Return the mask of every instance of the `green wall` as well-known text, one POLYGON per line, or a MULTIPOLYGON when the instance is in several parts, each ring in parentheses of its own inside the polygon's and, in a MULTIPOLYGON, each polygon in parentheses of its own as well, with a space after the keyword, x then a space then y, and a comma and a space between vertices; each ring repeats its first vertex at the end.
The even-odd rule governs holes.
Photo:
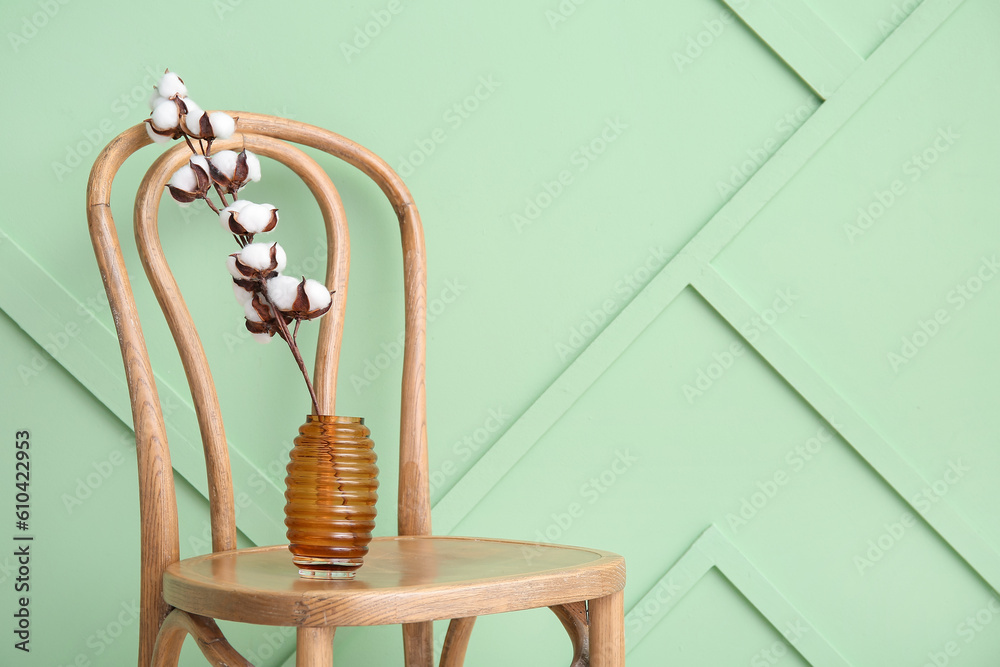
MULTIPOLYGON (((202 106, 277 114, 331 128, 371 148, 405 176, 424 218, 429 261, 428 403, 435 532, 561 542, 610 549, 627 557, 627 658, 632 665, 996 665, 1000 653, 1000 521, 996 327, 1000 303, 996 185, 1000 6, 987 0, 780 0, 590 1, 277 3, 253 0, 159 3, 64 0, 15 0, 0 4, 4 206, 0 209, 2 417, 7 522, 0 539, 0 616, 15 622, 14 436, 28 429, 31 443, 31 653, 20 652, 6 629, 0 663, 14 665, 129 665, 135 661, 139 546, 134 446, 120 356, 86 230, 84 194, 89 166, 100 146, 147 115, 146 99, 158 71, 177 70, 202 106)), ((167 200, 160 217, 164 241, 221 387, 245 544, 281 543, 282 472, 289 441, 308 408, 286 351, 248 342, 220 260, 233 246, 204 209, 182 211, 167 200), (260 377, 273 395, 264 410, 239 391, 260 377)), ((393 532, 401 309, 400 252, 394 218, 376 187, 322 156, 345 197, 354 251, 338 410, 368 418, 383 469, 378 533, 393 532)), ((181 514, 182 556, 209 550, 200 445, 183 374, 136 258, 128 222, 133 191, 159 146, 142 150, 119 175, 113 197, 170 427, 181 514)), ((545 610, 479 620, 469 652, 469 665, 566 664, 570 647, 555 616, 545 610)), ((275 164, 253 194, 282 208, 281 240, 293 266, 316 277, 320 219, 303 186, 275 164)), ((397 627, 338 631, 335 657, 340 665, 402 664, 397 627)), ((283 629, 225 626, 235 645, 263 666, 293 665, 294 636, 283 629)), ((203 664, 189 645, 181 664, 203 664)))

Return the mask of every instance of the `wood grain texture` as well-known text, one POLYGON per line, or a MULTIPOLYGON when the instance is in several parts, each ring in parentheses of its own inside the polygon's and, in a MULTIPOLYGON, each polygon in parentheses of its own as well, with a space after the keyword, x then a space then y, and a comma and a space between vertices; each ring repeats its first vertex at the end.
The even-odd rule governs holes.
POLYGON ((590 632, 590 666, 595 667, 623 667, 625 663, 623 607, 623 591, 619 590, 611 594, 590 600, 588 605, 590 632))
POLYGON ((97 158, 90 174, 87 195, 88 226, 117 330, 128 384, 136 439, 140 494, 141 547, 140 626, 139 665, 144 666, 150 664, 158 630, 170 610, 161 595, 162 576, 166 566, 179 558, 179 544, 176 501, 166 430, 146 347, 110 207, 111 186, 115 175, 127 157, 151 142, 140 124, 114 138, 97 158))
POLYGON ((191 558, 170 565, 164 578, 164 598, 172 605, 211 618, 265 625, 306 626, 355 626, 412 623, 507 612, 602 597, 624 587, 624 558, 615 554, 596 550, 535 543, 446 537, 385 537, 373 539, 364 565, 352 581, 312 581, 299 578, 285 546, 252 548, 191 558))
POLYGON ((433 625, 429 622, 418 622, 416 623, 404 623, 402 627, 405 661, 406 667, 433 667, 434 655, 433 625))
POLYGON ((335 627, 299 627, 297 631, 296 667, 330 667, 333 663, 333 641, 335 633, 335 627))
POLYGON ((573 649, 573 655, 570 667, 587 667, 590 663, 589 638, 589 624, 587 607, 584 601, 550 607, 563 625, 570 637, 573 649))
POLYGON ((218 667, 252 667, 254 666, 235 650, 224 637, 214 620, 189 614, 176 608, 168 615, 160 629, 153 652, 152 667, 177 667, 182 643, 189 633, 195 640, 202 653, 211 665, 218 667))
POLYGON ((476 616, 452 619, 447 630, 440 661, 440 667, 462 667, 475 621, 476 616))

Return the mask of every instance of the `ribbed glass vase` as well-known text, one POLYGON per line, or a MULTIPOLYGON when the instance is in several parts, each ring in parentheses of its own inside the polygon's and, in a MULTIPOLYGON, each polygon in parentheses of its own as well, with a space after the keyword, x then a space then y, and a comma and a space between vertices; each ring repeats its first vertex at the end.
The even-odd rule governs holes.
POLYGON ((301 425, 287 464, 285 519, 289 549, 302 577, 317 579, 350 579, 362 565, 375 525, 378 469, 369 430, 361 417, 321 416, 309 415, 305 424, 301 425))

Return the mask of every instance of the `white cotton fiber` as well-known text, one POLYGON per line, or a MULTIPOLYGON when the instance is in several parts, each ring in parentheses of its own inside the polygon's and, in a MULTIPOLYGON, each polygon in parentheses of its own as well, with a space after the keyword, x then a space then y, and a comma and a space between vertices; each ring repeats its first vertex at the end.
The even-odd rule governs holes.
POLYGON ((305 285, 304 289, 309 301, 309 310, 311 311, 323 309, 330 305, 331 299, 331 294, 324 284, 312 279, 307 279, 305 285))
POLYGON ((236 262, 239 253, 235 253, 227 257, 227 268, 232 277, 239 279, 245 279, 246 277, 241 273, 237 267, 236 262))
POLYGON ((255 234, 261 232, 270 223, 272 216, 276 219, 278 214, 276 208, 269 204, 256 204, 250 203, 238 212, 238 222, 250 233, 255 234))
POLYGON ((270 300, 279 310, 286 311, 291 310, 298 293, 297 289, 299 284, 298 280, 291 276, 284 275, 280 275, 267 281, 267 293, 270 300))
POLYGON ((276 250, 276 258, 277 266, 273 269, 279 272, 283 271, 286 265, 286 254, 279 244, 257 243, 251 243, 244 247, 239 254, 241 262, 246 265, 258 270, 266 270, 270 268, 271 262, 270 253, 273 245, 276 250))
POLYGON ((248 177, 251 181, 258 182, 261 178, 261 165, 258 156, 250 151, 245 151, 248 169, 248 177))
POLYGON ((175 96, 184 97, 188 94, 186 86, 178 75, 173 72, 167 71, 160 79, 155 87, 161 97, 168 98, 175 96))
POLYGON ((201 155, 194 155, 189 159, 189 164, 196 165, 203 169, 206 175, 210 174, 209 164, 207 159, 201 155))
POLYGON ((154 132, 152 127, 150 123, 144 123, 148 136, 156 143, 166 143, 171 141, 171 137, 167 135, 161 135, 154 132))
POLYGON ((251 299, 244 304, 244 310, 246 319, 252 322, 261 322, 262 320, 260 316, 255 309, 251 299))
POLYGON ((185 99, 184 102, 187 112, 183 117, 184 129, 191 136, 196 137, 200 136, 200 119, 204 112, 199 105, 190 99, 185 99))
POLYGON ((189 164, 180 167, 167 184, 185 192, 194 192, 197 187, 197 180, 194 172, 189 164))
POLYGON ((149 107, 151 111, 155 109, 158 105, 168 100, 167 99, 154 90, 148 101, 149 107))
POLYGON ((238 155, 234 151, 228 150, 224 150, 213 154, 211 157, 211 161, 218 171, 219 171, 227 177, 231 179, 234 175, 238 155))
POLYGON ((214 135, 218 139, 228 139, 235 133, 235 122, 233 118, 226 113, 217 111, 209 114, 209 118, 214 135))
POLYGON ((224 230, 232 232, 231 228, 229 227, 230 213, 235 212, 238 214, 243 208, 253 203, 248 200, 237 200, 220 211, 219 216, 220 223, 224 230))
POLYGON ((166 130, 176 128, 179 120, 179 115, 176 103, 172 101, 168 100, 156 106, 151 115, 151 120, 157 130, 166 130))
POLYGON ((241 306, 245 306, 253 297, 253 293, 247 290, 234 282, 233 287, 234 295, 237 301, 241 306))

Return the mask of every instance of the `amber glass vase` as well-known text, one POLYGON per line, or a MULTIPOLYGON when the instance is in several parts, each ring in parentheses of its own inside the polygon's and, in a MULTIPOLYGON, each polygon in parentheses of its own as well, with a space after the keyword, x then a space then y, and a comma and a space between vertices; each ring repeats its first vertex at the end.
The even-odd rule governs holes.
POLYGON ((285 519, 289 549, 302 577, 318 579, 350 579, 362 565, 375 523, 378 480, 374 444, 362 417, 351 417, 310 415, 300 428, 287 464, 285 519))

